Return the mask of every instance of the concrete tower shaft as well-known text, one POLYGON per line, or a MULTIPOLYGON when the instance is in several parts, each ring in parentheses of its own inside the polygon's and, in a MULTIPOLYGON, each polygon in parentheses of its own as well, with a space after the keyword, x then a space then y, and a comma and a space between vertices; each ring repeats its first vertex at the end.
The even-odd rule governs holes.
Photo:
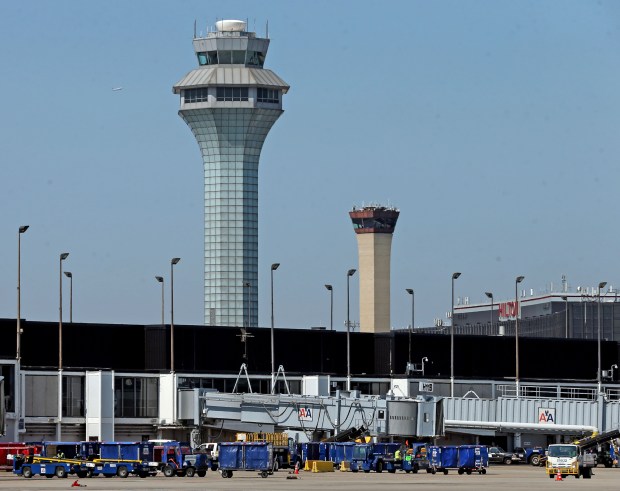
POLYGON ((204 215, 205 223, 205 325, 238 326, 256 326, 258 322, 258 173, 259 159, 263 144, 272 126, 282 113, 282 96, 290 87, 275 74, 263 67, 269 43, 269 39, 257 38, 255 33, 247 32, 244 21, 218 21, 215 31, 193 41, 199 67, 191 71, 173 87, 173 92, 180 95, 180 115, 190 128, 199 145, 204 167, 205 199, 204 215))
POLYGON ((360 331, 365 332, 390 332, 390 269, 392 237, 399 214, 398 210, 392 208, 378 207, 366 207, 361 209, 355 209, 349 213, 355 230, 358 243, 360 299, 360 331))

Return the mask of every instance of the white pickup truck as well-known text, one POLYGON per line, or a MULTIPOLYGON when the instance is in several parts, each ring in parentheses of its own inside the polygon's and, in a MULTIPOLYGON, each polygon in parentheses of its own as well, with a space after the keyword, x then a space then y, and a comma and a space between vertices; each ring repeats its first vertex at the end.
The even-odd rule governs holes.
POLYGON ((573 444, 553 444, 548 447, 546 469, 547 473, 551 479, 559 473, 563 476, 573 475, 578 479, 581 475, 585 479, 591 478, 592 474, 592 470, 596 464, 596 454, 584 451, 579 445, 573 444))

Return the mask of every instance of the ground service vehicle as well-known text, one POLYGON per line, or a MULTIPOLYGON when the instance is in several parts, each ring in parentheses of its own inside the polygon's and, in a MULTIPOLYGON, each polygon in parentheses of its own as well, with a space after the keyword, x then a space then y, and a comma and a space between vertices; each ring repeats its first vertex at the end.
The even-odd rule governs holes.
POLYGON ((0 470, 9 471, 13 471, 13 460, 14 456, 19 455, 26 456, 40 454, 41 450, 41 446, 30 445, 20 442, 9 442, 5 443, 0 443, 0 470))
POLYGON ((499 463, 509 465, 514 462, 518 462, 519 458, 515 454, 511 452, 507 452, 502 448, 497 446, 493 446, 488 448, 488 459, 490 463, 499 463))
POLYGON ((102 442, 98 444, 100 453, 98 456, 94 455, 88 460, 80 464, 76 473, 79 477, 91 477, 101 475, 108 477, 117 476, 122 478, 126 478, 131 474, 144 478, 150 475, 156 475, 158 464, 149 460, 153 453, 153 444, 148 442, 102 442))
POLYGON ((411 472, 416 473, 420 470, 426 470, 426 472, 432 472, 432 468, 429 459, 429 453, 428 449, 429 445, 425 443, 413 443, 410 448, 407 449, 403 457, 402 468, 407 474, 411 472))
POLYGON ((39 475, 51 478, 55 476, 61 478, 65 478, 76 471, 75 466, 79 468, 80 462, 75 460, 65 460, 29 455, 31 456, 16 456, 13 461, 13 473, 16 475, 21 475, 25 478, 30 478, 35 475, 39 475))
POLYGON ((266 442, 272 444, 274 457, 274 465, 273 470, 276 471, 280 468, 294 468, 296 463, 301 461, 300 451, 298 453, 297 444, 293 438, 289 438, 287 433, 268 433, 256 432, 254 433, 237 433, 236 438, 237 441, 252 443, 255 442, 266 442))
POLYGON ((231 443, 221 443, 220 448, 219 459, 220 471, 223 478, 231 478, 234 471, 242 470, 249 471, 253 470, 258 471, 260 476, 264 478, 273 473, 274 462, 273 445, 267 442, 229 442, 231 443))
POLYGON ((596 463, 596 455, 593 453, 589 453, 577 444, 553 444, 548 447, 547 456, 546 471, 550 478, 560 473, 562 476, 573 475, 578 479, 581 475, 585 478, 591 478, 593 469, 596 463))
POLYGON ((356 444, 353 450, 353 454, 351 464, 351 471, 354 472, 361 470, 367 473, 373 471, 380 473, 385 470, 393 474, 400 465, 400 463, 397 464, 393 453, 400 448, 400 444, 396 443, 366 443, 364 444, 356 444))
POLYGON ((198 446, 195 451, 196 454, 205 454, 209 463, 209 466, 212 471, 216 471, 218 469, 219 461, 219 443, 213 442, 211 443, 205 443, 198 446))
POLYGON ((517 447, 514 449, 514 453, 518 459, 518 461, 513 461, 516 463, 526 463, 535 466, 539 466, 544 459, 545 453, 544 449, 541 447, 517 447))
MULTIPOLYGON (((193 477, 197 470, 195 464, 197 460, 191 457, 186 460, 184 457, 192 454, 184 454, 182 450, 182 445, 176 441, 159 441, 153 448, 154 461, 157 462, 157 468, 167 477, 182 476, 193 477)), ((199 460, 201 467, 200 471, 206 470, 202 468, 204 460, 199 460)))

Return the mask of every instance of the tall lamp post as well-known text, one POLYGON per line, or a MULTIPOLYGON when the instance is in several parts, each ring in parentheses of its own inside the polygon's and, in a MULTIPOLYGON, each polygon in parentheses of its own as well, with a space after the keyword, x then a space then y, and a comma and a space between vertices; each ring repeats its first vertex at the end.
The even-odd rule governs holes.
POLYGON ((408 357, 407 374, 409 373, 409 369, 411 366, 411 359, 412 361, 411 350, 412 346, 411 343, 411 339, 412 331, 414 327, 414 313, 415 297, 415 293, 413 289, 407 288, 406 292, 411 295, 412 300, 411 321, 411 325, 409 329, 409 335, 408 344, 409 342, 408 351, 408 357))
POLYGON ((170 342, 170 359, 171 367, 170 369, 171 373, 174 373, 174 366, 175 368, 174 359, 174 272, 174 266, 182 259, 177 257, 171 259, 171 309, 171 319, 170 342))
POLYGON ((350 283, 350 279, 355 273, 357 269, 349 269, 347 273, 347 337, 347 391, 351 391, 351 380, 350 357, 350 283))
POLYGON ((491 301, 491 331, 493 328, 493 318, 494 304, 494 300, 493 293, 491 292, 485 292, 485 294, 491 301))
POLYGON ((164 278, 161 276, 156 276, 155 278, 157 282, 161 284, 161 319, 162 327, 165 327, 164 306, 164 278))
POLYGON ((333 331, 333 289, 332 285, 326 283, 325 287, 330 293, 330 331, 333 331))
POLYGON ((519 345, 518 322, 519 316, 518 289, 518 284, 522 282, 525 276, 517 276, 515 282, 515 371, 516 391, 516 395, 518 399, 520 396, 520 392, 519 361, 519 345))
POLYGON ((72 325, 72 284, 73 282, 72 277, 73 279, 72 273, 67 271, 68 272, 64 272, 64 275, 70 279, 70 322, 72 325))
POLYGON ((271 266, 271 324, 271 391, 272 395, 275 390, 275 365, 274 342, 274 296, 273 283, 274 271, 277 270, 281 263, 273 263, 271 266))
POLYGON ((63 262, 69 255, 69 253, 60 253, 59 267, 60 271, 59 276, 59 352, 58 367, 59 371, 62 370, 63 361, 62 354, 62 319, 63 315, 62 306, 62 274, 63 276, 62 267, 63 262))
POLYGON ((602 376, 601 367, 601 290, 606 286, 607 282, 600 282, 598 286, 598 311, 597 315, 598 319, 598 327, 597 346, 598 362, 597 371, 598 393, 600 396, 602 389, 602 381, 601 374, 602 376))
POLYGON ((455 280, 459 278, 461 274, 460 272, 456 272, 452 274, 452 286, 451 309, 451 319, 450 342, 450 396, 454 398, 454 284, 455 280))
POLYGON ((18 268, 17 291, 17 315, 16 338, 16 360, 19 365, 21 358, 21 328, 20 324, 21 318, 21 235, 26 232, 29 226, 27 225, 19 227, 18 236, 18 268))
POLYGON ((62 407, 63 403, 62 380, 63 353, 62 350, 62 275, 62 266, 63 262, 69 255, 69 253, 61 253, 59 257, 59 319, 58 360, 58 407, 57 430, 57 438, 59 442, 61 440, 62 422, 62 407))

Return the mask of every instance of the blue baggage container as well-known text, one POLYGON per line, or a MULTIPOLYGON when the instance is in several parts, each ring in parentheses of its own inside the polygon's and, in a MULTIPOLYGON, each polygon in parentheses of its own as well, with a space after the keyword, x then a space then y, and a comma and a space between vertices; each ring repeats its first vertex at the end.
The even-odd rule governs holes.
POLYGON ((470 474, 474 471, 482 474, 486 474, 486 467, 488 467, 488 450, 486 446, 476 445, 463 445, 459 447, 458 468, 459 475, 465 473, 470 474))
POLYGON ((88 460, 92 460, 99 457, 100 451, 100 442, 83 441, 85 442, 80 442, 80 454, 82 458, 88 460))
POLYGON ((234 470, 259 471, 260 477, 266 477, 273 472, 273 447, 271 443, 263 442, 231 442, 221 444, 219 454, 219 466, 221 470, 221 474, 223 478, 231 478, 234 470))
POLYGON ((436 446, 431 446, 429 449, 429 453, 430 469, 433 474, 439 471, 448 474, 448 468, 458 469, 458 447, 454 446, 444 446, 440 447, 436 446))
POLYGON ((334 463, 334 464, 339 466, 343 462, 351 462, 353 458, 353 450, 355 446, 355 442, 338 442, 331 445, 331 459, 334 463))

